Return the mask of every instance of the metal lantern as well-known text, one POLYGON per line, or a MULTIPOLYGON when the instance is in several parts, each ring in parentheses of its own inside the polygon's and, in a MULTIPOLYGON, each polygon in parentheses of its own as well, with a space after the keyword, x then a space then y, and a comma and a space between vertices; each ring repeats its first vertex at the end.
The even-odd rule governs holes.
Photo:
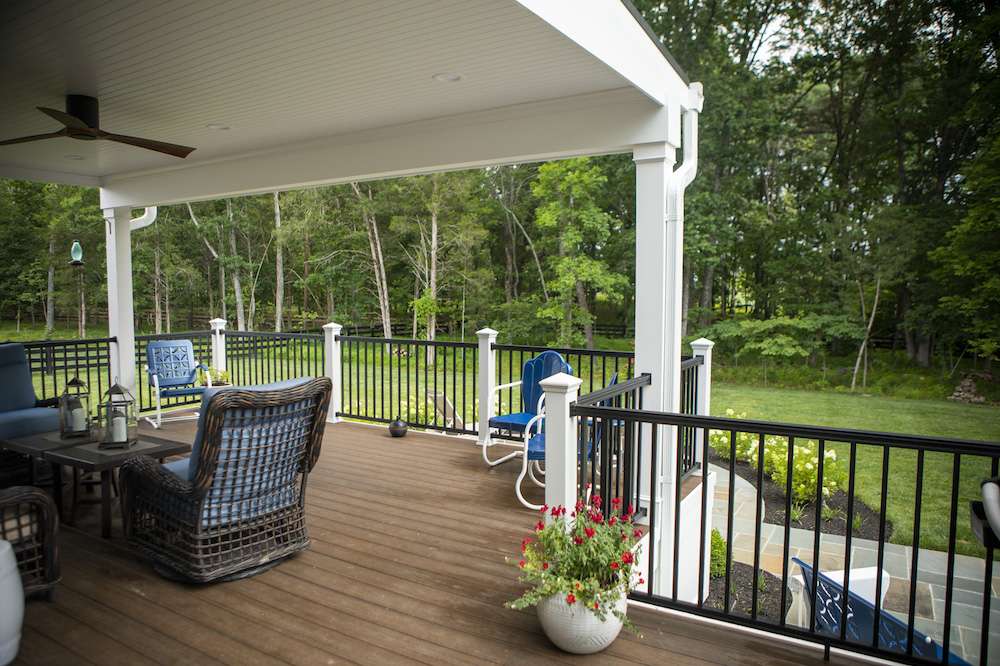
POLYGON ((99 416, 102 429, 99 448, 129 448, 137 441, 137 429, 138 423, 134 396, 125 388, 116 383, 106 393, 99 409, 99 416))
POLYGON ((67 383, 63 392, 59 398, 59 409, 60 433, 63 438, 84 437, 89 435, 91 426, 89 401, 90 401, 88 385, 77 377, 73 377, 67 383))

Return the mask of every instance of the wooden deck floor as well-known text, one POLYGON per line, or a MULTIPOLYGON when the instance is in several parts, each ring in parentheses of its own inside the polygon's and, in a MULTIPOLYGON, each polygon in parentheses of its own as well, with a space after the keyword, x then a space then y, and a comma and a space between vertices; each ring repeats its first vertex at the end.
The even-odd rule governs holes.
MULTIPOLYGON (((557 651, 542 634, 533 612, 508 611, 501 605, 519 593, 514 570, 504 561, 536 519, 513 498, 514 467, 488 470, 470 440, 414 433, 401 440, 391 439, 383 428, 343 423, 328 428, 320 461, 310 479, 307 502, 312 548, 275 569, 248 580, 195 588, 163 580, 126 548, 118 528, 110 541, 99 538, 95 512, 61 532, 62 579, 53 602, 33 601, 27 607, 19 664, 145 664, 149 663, 444 664, 584 662, 606 664, 662 664, 823 665, 818 652, 637 608, 629 612, 645 636, 640 638, 624 633, 605 654, 580 659, 557 651)), ((172 437, 191 437, 193 423, 176 423, 160 431, 172 437)))

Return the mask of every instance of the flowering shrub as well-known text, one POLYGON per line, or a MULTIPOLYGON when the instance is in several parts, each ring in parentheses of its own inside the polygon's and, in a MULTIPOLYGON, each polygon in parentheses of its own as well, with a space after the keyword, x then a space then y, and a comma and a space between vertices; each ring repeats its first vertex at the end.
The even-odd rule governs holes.
POLYGON ((567 519, 566 507, 542 508, 542 517, 535 526, 535 533, 522 541, 520 557, 518 561, 521 581, 532 586, 519 598, 505 605, 519 610, 533 605, 553 595, 561 595, 570 606, 578 604, 590 610, 603 621, 609 611, 631 628, 627 618, 615 609, 616 602, 636 585, 645 583, 636 568, 639 551, 637 544, 643 533, 633 523, 634 509, 630 506, 622 511, 620 499, 612 499, 612 514, 606 520, 600 508, 601 500, 595 496, 589 504, 580 499, 567 519), (546 525, 544 520, 546 513, 554 519, 546 525))
MULTIPOLYGON (((792 475, 792 501, 799 506, 815 501, 819 467, 818 443, 814 440, 797 440, 794 445, 792 475)), ((764 439, 764 470, 780 488, 787 488, 788 438, 768 435, 764 439)), ((827 448, 824 453, 823 497, 828 497, 843 486, 846 475, 837 458, 835 449, 827 448)), ((758 448, 760 441, 758 434, 742 432, 736 434, 736 460, 748 463, 756 469, 759 461, 758 448)), ((709 438, 710 446, 723 459, 728 460, 730 453, 730 433, 726 431, 711 431, 709 438)), ((746 419, 746 413, 736 414, 732 409, 726 409, 726 417, 746 419)))

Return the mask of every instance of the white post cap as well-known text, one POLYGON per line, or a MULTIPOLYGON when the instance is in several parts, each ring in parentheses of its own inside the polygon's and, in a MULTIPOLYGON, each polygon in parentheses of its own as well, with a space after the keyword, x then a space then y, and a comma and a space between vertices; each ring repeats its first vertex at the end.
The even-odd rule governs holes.
POLYGON ((488 327, 481 329, 476 332, 477 336, 482 337, 491 337, 495 338, 498 334, 498 331, 495 330, 488 327))
POLYGON ((691 348, 696 350, 703 349, 710 349, 714 347, 715 343, 712 341, 705 338, 700 338, 695 340, 690 343, 691 348))
POLYGON ((226 320, 219 318, 215 318, 209 321, 212 330, 224 330, 226 326, 226 320))
POLYGON ((337 323, 331 322, 324 325, 323 326, 324 331, 331 331, 335 335, 339 334, 343 328, 343 326, 337 323))
POLYGON ((578 390, 583 383, 583 379, 564 373, 558 373, 540 381, 539 386, 547 393, 557 393, 564 394, 569 392, 578 390))

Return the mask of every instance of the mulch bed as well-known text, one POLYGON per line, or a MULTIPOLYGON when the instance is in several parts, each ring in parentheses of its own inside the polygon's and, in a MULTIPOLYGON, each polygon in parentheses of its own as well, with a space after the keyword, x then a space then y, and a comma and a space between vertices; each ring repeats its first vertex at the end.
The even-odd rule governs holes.
MULTIPOLYGON (((847 533, 847 519, 848 497, 846 492, 839 490, 826 499, 827 517, 821 515, 820 532, 843 536, 847 533)), ((783 487, 776 484, 766 472, 763 479, 764 522, 783 526, 785 522, 786 495, 783 487)), ((855 521, 861 521, 852 532, 853 537, 875 540, 879 540, 879 527, 880 513, 867 505, 855 494, 854 511, 855 521)), ((802 514, 799 520, 791 520, 791 526, 812 531, 816 525, 815 501, 803 506, 802 514)), ((742 461, 735 461, 735 475, 743 478, 756 488, 757 472, 750 464, 742 461)), ((728 471, 729 459, 720 457, 709 447, 710 462, 728 471)), ((892 533, 892 525, 887 521, 886 528, 886 541, 892 533)))
MULTIPOLYGON (((761 571, 757 583, 758 594, 757 618, 777 623, 788 611, 791 605, 792 597, 791 593, 787 593, 785 607, 781 610, 781 595, 782 583, 780 578, 765 571, 761 571)), ((750 616, 752 612, 752 597, 754 584, 753 567, 744 563, 733 562, 730 575, 730 607, 728 611, 733 614, 750 616)), ((705 603, 708 607, 723 610, 725 598, 725 576, 710 579, 710 593, 705 603)))

